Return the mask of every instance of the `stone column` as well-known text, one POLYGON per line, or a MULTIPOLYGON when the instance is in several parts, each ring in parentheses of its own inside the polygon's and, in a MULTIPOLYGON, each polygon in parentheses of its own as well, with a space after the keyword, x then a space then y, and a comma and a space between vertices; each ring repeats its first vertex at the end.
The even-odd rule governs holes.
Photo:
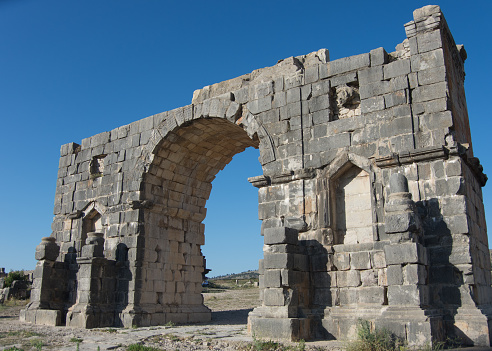
POLYGON ((86 245, 82 246, 81 257, 77 258, 77 264, 80 266, 77 274, 77 295, 76 304, 68 310, 66 324, 67 326, 89 328, 111 326, 114 324, 114 307, 111 302, 114 300, 115 284, 114 274, 106 271, 111 268, 110 262, 104 257, 104 242, 103 233, 98 233, 90 232, 86 241, 86 245))
POLYGON ((420 219, 408 188, 408 183, 406 177, 401 172, 390 176, 390 194, 385 207, 385 229, 390 238, 390 244, 384 247, 385 258, 387 266, 386 270, 387 282, 387 299, 388 309, 384 311, 382 319, 378 325, 383 325, 399 336, 406 337, 409 345, 414 346, 421 345, 423 341, 431 340, 435 341, 443 339, 443 332, 442 317, 434 312, 425 310, 430 304, 429 288, 427 284, 428 264, 427 250, 422 243, 422 229, 420 219))
POLYGON ((303 308, 309 306, 309 275, 308 258, 303 247, 299 246, 298 239, 298 231, 291 228, 277 227, 264 229, 264 258, 260 263, 260 284, 262 305, 256 308, 249 314, 248 323, 248 330, 255 336, 272 339, 287 339, 293 341, 310 338, 310 319, 303 314, 303 308))
POLYGON ((60 283, 53 279, 56 275, 56 260, 60 252, 60 248, 54 237, 43 237, 41 242, 36 248, 35 257, 38 261, 33 276, 33 285, 31 293, 31 302, 27 305, 26 309, 21 311, 19 320, 32 323, 56 326, 61 324, 61 306, 56 305, 56 291, 59 287, 60 283))

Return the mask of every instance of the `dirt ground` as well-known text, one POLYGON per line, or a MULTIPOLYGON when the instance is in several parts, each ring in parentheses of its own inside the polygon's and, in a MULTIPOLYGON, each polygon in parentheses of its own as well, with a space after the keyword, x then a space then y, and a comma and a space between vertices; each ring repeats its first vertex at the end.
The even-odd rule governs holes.
MULTIPOLYGON (((126 351, 129 345, 138 344, 156 348, 156 350, 170 350, 174 351, 189 350, 254 350, 252 337, 247 333, 246 327, 248 314, 250 310, 258 305, 259 288, 248 288, 246 289, 228 289, 221 292, 214 292, 204 293, 204 302, 212 311, 212 321, 205 324, 166 326, 127 329, 123 328, 102 328, 90 330, 64 327, 53 327, 27 324, 20 322, 18 317, 23 305, 14 305, 0 306, 0 350, 55 350, 60 351, 109 350, 126 351)), ((305 350, 326 350, 328 346, 317 343, 307 343, 305 350)), ((331 343, 329 349, 340 349, 340 345, 331 343)), ((294 350, 300 345, 292 344, 290 349, 294 350)))

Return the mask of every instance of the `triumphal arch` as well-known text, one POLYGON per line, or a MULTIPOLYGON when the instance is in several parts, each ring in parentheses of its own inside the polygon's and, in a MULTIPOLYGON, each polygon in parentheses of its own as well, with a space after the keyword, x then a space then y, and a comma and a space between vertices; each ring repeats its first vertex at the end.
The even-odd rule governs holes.
POLYGON ((481 188, 488 180, 473 153, 464 89, 464 46, 456 45, 438 5, 415 10, 412 21, 404 25, 407 38, 390 54, 382 48, 330 62, 327 49, 283 60, 274 65, 194 92, 191 105, 154 115, 124 126, 61 147, 52 232, 36 249, 37 263, 31 301, 20 318, 31 323, 84 327, 161 325, 168 322, 189 323, 210 321, 211 311, 202 304, 201 284, 204 261, 200 248, 204 243, 205 207, 215 175, 228 164, 233 156, 248 147, 259 148, 263 174, 248 179, 258 190, 264 257, 260 262, 260 305, 250 313, 248 328, 259 337, 291 339, 341 339, 353 337, 357 319, 369 320, 374 326, 387 328, 413 345, 454 336, 469 344, 489 345, 492 292, 489 255, 481 188))

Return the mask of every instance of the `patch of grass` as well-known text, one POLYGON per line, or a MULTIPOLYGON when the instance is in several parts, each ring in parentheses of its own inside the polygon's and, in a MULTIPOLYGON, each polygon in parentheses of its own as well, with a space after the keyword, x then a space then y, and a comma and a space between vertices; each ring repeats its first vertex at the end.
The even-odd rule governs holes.
POLYGON ((266 341, 256 338, 256 335, 253 334, 253 349, 256 351, 274 351, 279 350, 280 344, 276 342, 270 340, 266 341))
MULTIPOLYGON (((117 329, 113 328, 105 328, 107 329, 102 329, 101 332, 112 333, 117 333, 117 329)), ((136 329, 136 326, 135 327, 136 329)))
POLYGON ((24 299, 24 300, 13 298, 9 298, 11 299, 5 300, 3 304, 0 304, 0 310, 4 310, 10 308, 10 307, 21 306, 25 306, 29 301, 28 299, 24 299))
POLYGON ((400 339, 396 338, 391 332, 385 329, 377 329, 371 330, 370 322, 365 320, 359 320, 357 324, 357 339, 348 343, 346 349, 348 351, 388 351, 399 350, 403 343, 400 339))
POLYGON ((386 329, 371 328, 370 322, 365 320, 359 320, 357 324, 357 339, 353 341, 348 342, 346 346, 346 351, 442 351, 447 343, 442 342, 428 343, 427 345, 420 347, 408 347, 403 339, 398 337, 386 329))
POLYGON ((83 339, 74 337, 73 336, 70 340, 70 342, 72 342, 79 343, 83 341, 83 339))
POLYGON ((3 350, 6 351, 25 351, 22 349, 20 349, 14 346, 12 347, 11 347, 7 349, 3 350))
POLYGON ((129 351, 159 351, 159 349, 152 347, 146 346, 139 344, 132 344, 128 346, 126 350, 129 351))
POLYGON ((35 336, 41 337, 45 335, 43 334, 32 331, 21 331, 22 336, 26 337, 27 338, 35 336))
POLYGON ((34 340, 30 340, 31 347, 32 346, 36 348, 36 350, 41 350, 43 346, 45 346, 44 342, 40 339, 32 339, 34 340))
POLYGON ((181 339, 177 336, 173 334, 167 334, 163 336, 172 341, 180 341, 181 339))
POLYGON ((171 321, 170 321, 168 322, 163 326, 168 327, 175 327, 176 325, 177 324, 171 321))

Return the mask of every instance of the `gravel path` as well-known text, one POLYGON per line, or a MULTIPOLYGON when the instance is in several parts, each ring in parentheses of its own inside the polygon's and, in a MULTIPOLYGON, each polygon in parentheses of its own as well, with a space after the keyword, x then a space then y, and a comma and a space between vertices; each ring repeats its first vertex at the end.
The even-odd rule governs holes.
MULTIPOLYGON (((227 290, 219 293, 204 293, 204 302, 212 311, 212 321, 206 324, 148 327, 131 329, 117 328, 104 328, 88 330, 84 329, 63 327, 54 327, 26 324, 19 321, 19 312, 22 306, 9 307, 0 309, 0 350, 5 350, 14 346, 25 351, 30 350, 37 350, 36 346, 42 345, 41 350, 73 351, 98 350, 108 350, 125 351, 128 345, 137 343, 157 348, 161 350, 183 351, 204 350, 251 350, 253 339, 247 332, 247 317, 252 308, 257 305, 258 297, 258 289, 227 290)), ((306 344, 306 350, 331 350, 340 349, 340 343, 328 342, 306 344)))

